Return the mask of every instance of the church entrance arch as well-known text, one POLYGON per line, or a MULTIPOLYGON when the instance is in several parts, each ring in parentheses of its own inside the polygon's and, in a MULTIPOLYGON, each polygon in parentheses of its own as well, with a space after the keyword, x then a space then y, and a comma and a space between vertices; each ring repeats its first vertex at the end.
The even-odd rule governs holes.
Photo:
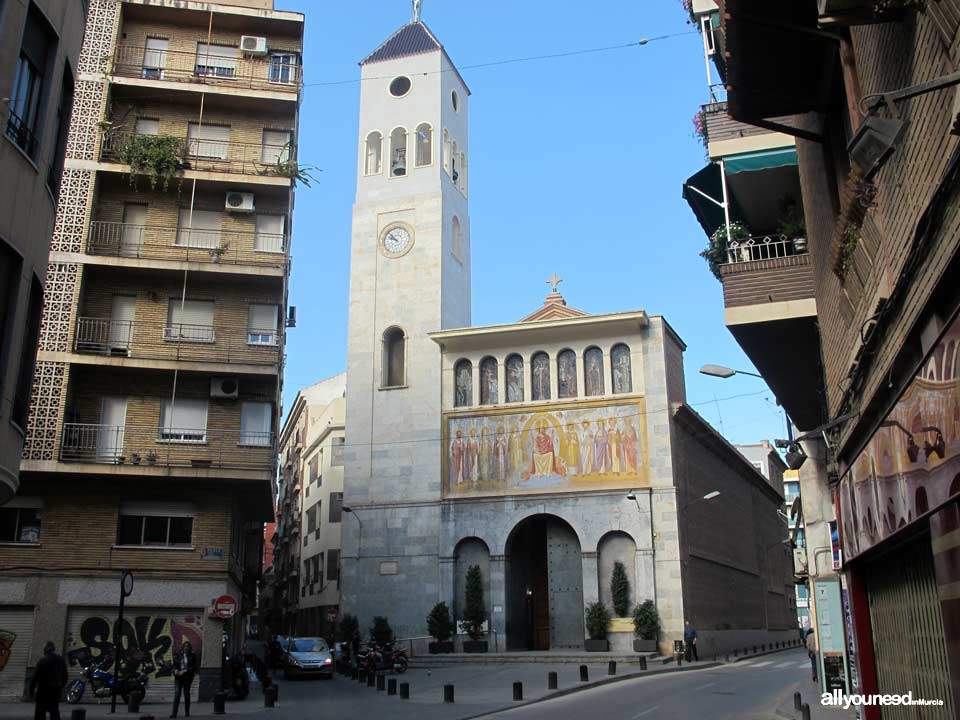
POLYGON ((584 639, 581 547, 575 531, 567 522, 553 515, 541 514, 526 518, 516 525, 509 535, 505 548, 506 582, 506 618, 507 648, 513 650, 547 650, 553 648, 582 648, 584 639))

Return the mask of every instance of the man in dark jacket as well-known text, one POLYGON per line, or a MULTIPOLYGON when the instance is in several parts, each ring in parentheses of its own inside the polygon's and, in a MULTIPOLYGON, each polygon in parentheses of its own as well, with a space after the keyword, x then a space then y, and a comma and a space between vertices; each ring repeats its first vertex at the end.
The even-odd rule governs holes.
POLYGON ((188 639, 184 638, 181 648, 174 656, 173 663, 173 668, 175 684, 175 692, 172 711, 170 718, 176 718, 179 706, 180 698, 182 693, 184 699, 185 717, 190 717, 190 695, 192 682, 196 673, 196 656, 188 639))
POLYGON ((35 720, 44 720, 48 712, 51 720, 60 720, 59 707, 60 698, 67 681, 67 668, 64 659, 56 653, 54 643, 48 640, 44 645, 43 656, 37 663, 35 671, 30 684, 30 692, 35 698, 35 720))
POLYGON ((685 621, 684 642, 687 662, 699 661, 697 646, 698 638, 696 630, 689 621, 685 621))

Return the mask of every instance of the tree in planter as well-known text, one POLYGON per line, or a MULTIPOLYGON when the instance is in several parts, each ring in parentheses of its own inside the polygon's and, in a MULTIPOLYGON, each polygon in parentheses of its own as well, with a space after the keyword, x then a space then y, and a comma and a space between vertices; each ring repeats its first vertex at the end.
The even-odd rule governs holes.
MULTIPOLYGON (((721 276, 719 266, 730 262, 728 247, 728 234, 726 225, 720 225, 710 237, 708 247, 699 254, 706 260, 711 271, 718 280, 721 276)), ((734 221, 729 224, 729 241, 736 243, 742 242, 750 238, 750 231, 745 225, 734 221)))
POLYGON ((147 176, 151 189, 158 189, 165 192, 174 176, 183 166, 183 141, 175 137, 163 135, 130 134, 122 137, 116 149, 117 157, 121 162, 130 166, 129 183, 136 189, 136 179, 139 174, 147 176))
POLYGON ((343 615, 338 624, 336 634, 338 641, 343 642, 351 642, 355 634, 359 629, 359 623, 356 616, 347 613, 343 615))
POLYGON ((629 603, 630 587, 625 568, 622 562, 616 561, 614 565, 610 586, 612 601, 614 612, 617 617, 626 617, 629 611, 629 603))
POLYGON ((591 640, 606 640, 611 619, 611 613, 604 604, 600 602, 593 602, 587 608, 585 614, 585 622, 587 631, 591 640))
POLYGON ((386 645, 392 643, 394 639, 394 633, 386 617, 382 616, 374 616, 373 624, 369 629, 371 641, 379 645, 386 645))
POLYGON ((658 638, 660 627, 658 612, 654 603, 652 600, 646 600, 634 609, 633 616, 634 632, 636 636, 645 640, 654 640, 658 638))
POLYGON ((439 602, 433 608, 427 618, 427 625, 429 634, 441 643, 447 642, 450 638, 453 632, 453 625, 448 607, 445 602, 439 602))
POLYGON ((479 641, 483 634, 483 624, 486 619, 486 609, 484 604, 482 582, 482 573, 479 565, 473 565, 468 570, 466 576, 464 618, 468 636, 474 641, 479 641))

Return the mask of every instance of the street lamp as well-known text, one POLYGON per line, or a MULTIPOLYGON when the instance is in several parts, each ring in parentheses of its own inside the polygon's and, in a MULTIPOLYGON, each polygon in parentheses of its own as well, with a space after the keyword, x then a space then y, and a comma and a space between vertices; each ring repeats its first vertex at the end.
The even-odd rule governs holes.
POLYGON ((735 375, 746 375, 763 379, 762 375, 752 372, 732 369, 724 366, 707 364, 701 367, 699 372, 702 374, 723 379, 729 378, 735 375))
POLYGON ((357 513, 350 506, 341 506, 341 511, 352 515, 357 521, 359 530, 357 552, 357 559, 361 558, 362 538, 362 531, 363 533, 362 522, 357 513))

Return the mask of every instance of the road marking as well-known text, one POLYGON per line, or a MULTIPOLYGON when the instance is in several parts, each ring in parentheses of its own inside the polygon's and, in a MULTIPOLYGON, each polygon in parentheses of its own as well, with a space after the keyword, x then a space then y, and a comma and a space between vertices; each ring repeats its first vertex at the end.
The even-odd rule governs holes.
POLYGON ((657 710, 661 706, 654 706, 642 712, 641 712, 634 716, 633 720, 637 720, 637 719, 647 715, 657 710))
POLYGON ((764 667, 772 664, 772 661, 763 661, 765 662, 760 662, 753 665, 754 668, 764 667))
POLYGON ((702 690, 717 684, 718 681, 714 681, 700 686, 694 689, 697 690, 702 690))
POLYGON ((793 666, 793 662, 783 662, 776 665, 774 669, 779 669, 793 666))
POLYGON ((798 668, 810 668, 811 664, 809 661, 805 661, 807 662, 801 662, 796 664, 797 669, 798 668))

